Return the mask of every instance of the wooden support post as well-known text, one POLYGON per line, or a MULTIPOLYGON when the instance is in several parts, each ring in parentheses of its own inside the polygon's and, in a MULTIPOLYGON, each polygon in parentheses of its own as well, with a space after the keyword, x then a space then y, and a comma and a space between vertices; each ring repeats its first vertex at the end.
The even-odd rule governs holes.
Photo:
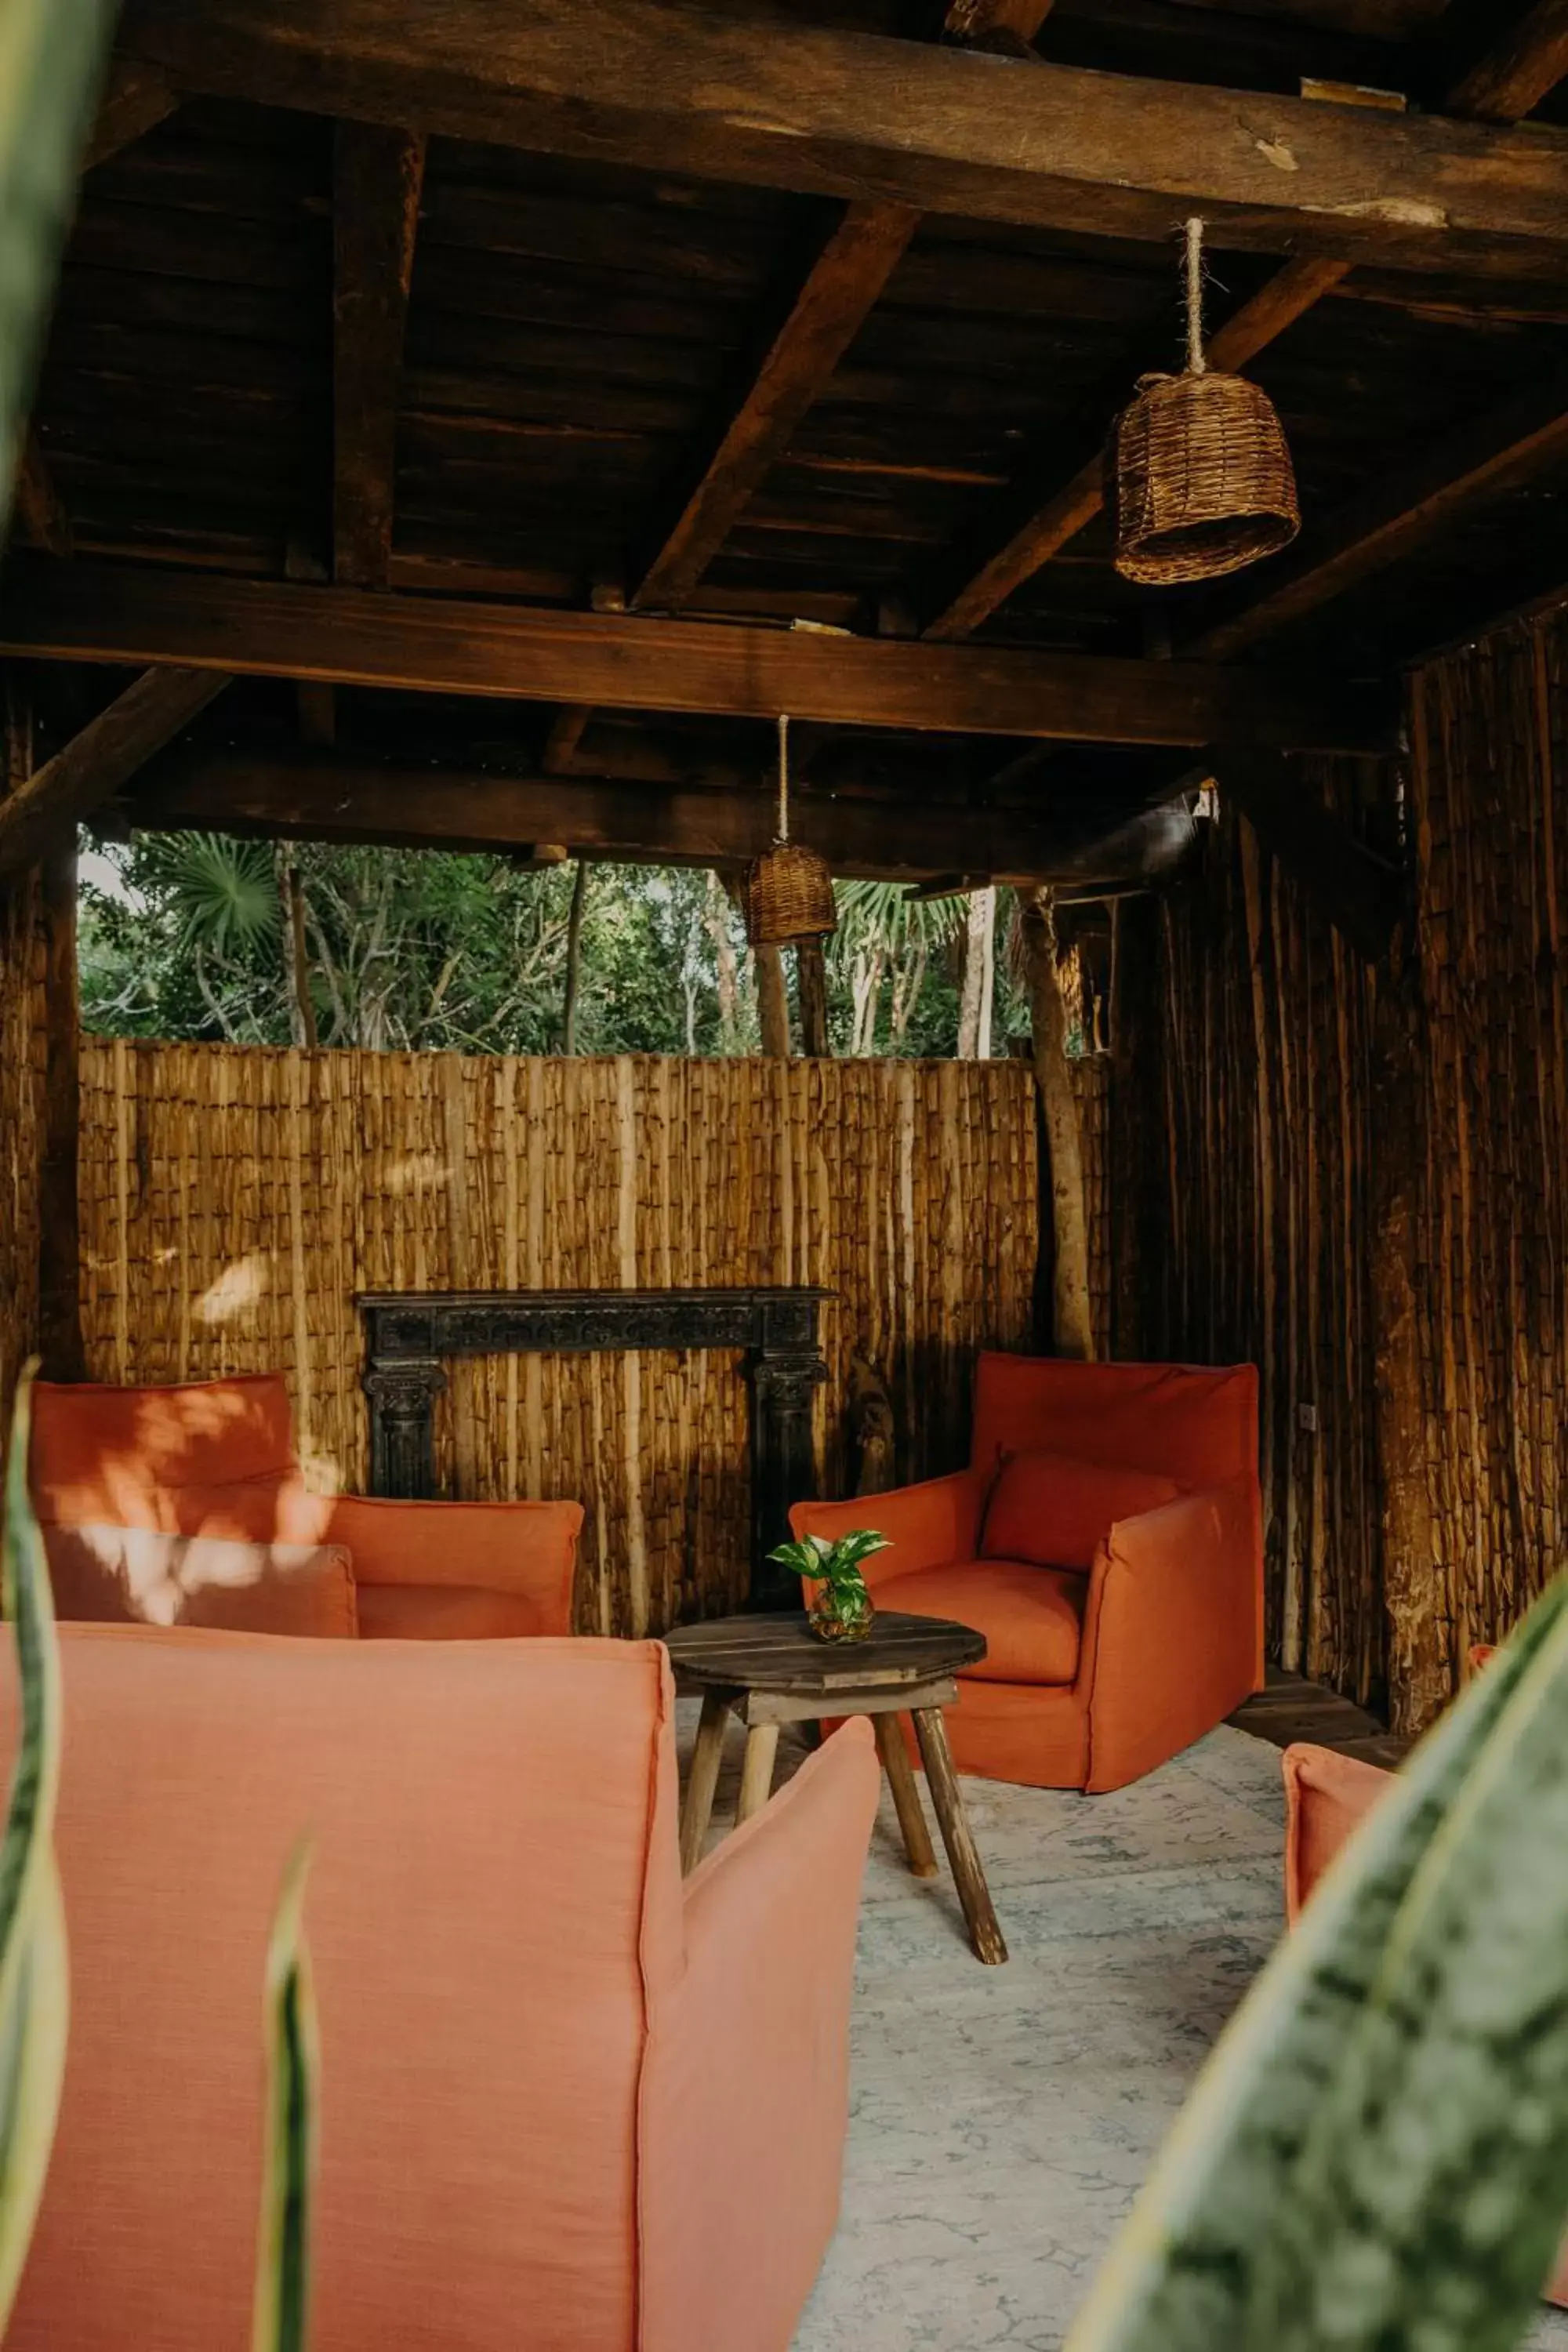
POLYGON ((1082 1360, 1093 1360, 1094 1348, 1089 1276, 1088 1224, 1078 1108, 1066 1055, 1067 1023, 1057 962, 1057 943, 1052 893, 1041 888, 1020 900, 1027 960, 1033 1035, 1033 1064, 1042 1108, 1048 1160, 1054 1241, 1053 1339, 1057 1354, 1082 1360))
POLYGON ((78 862, 75 840, 58 842, 42 866, 42 912, 46 949, 45 970, 46 1067, 44 1079, 39 1223, 39 1346, 45 1374, 53 1380, 79 1381, 87 1377, 79 1307, 80 1246, 79 1201, 79 1064, 80 1023, 78 965, 78 862))
POLYGON ((581 997, 582 933, 587 891, 588 867, 586 860, 579 858, 574 875, 568 922, 561 1050, 566 1056, 576 1054, 577 1021, 581 997))
POLYGON ((1159 1356, 1163 1343, 1162 1296, 1167 1254, 1161 1248, 1160 1181, 1165 1155, 1156 1106, 1162 908, 1154 895, 1130 897, 1113 905, 1110 1034, 1110 1150, 1117 1179, 1110 1188, 1111 1357, 1134 1361, 1159 1356))
POLYGON ((991 1057, 994 987, 994 956, 996 892, 994 885, 972 891, 968 903, 958 1032, 958 1056, 963 1059, 987 1059, 991 1057))
POLYGON ((807 1057, 825 1058, 831 1053, 828 1031, 826 962, 821 940, 802 941, 795 949, 796 979, 803 1054, 807 1057))
POLYGON ((792 1051, 790 1017, 782 952, 777 947, 763 945, 753 949, 762 1049, 764 1055, 783 1059, 790 1059, 792 1051))

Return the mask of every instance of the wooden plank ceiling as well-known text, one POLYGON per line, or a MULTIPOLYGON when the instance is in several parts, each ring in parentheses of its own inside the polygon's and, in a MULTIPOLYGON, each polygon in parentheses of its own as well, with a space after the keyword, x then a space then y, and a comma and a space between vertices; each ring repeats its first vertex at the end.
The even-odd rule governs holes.
MULTIPOLYGON (((1169 796, 1205 742, 1374 747, 1402 660, 1559 583, 1568 459, 1568 6, 1453 0, 742 0, 675 12, 648 0, 467 0, 433 16, 405 0, 330 0, 301 31, 288 0, 132 0, 86 176, 26 455, 17 560, 0 594, 0 646, 37 661, 44 716, 64 736, 152 662, 240 673, 175 748, 121 788, 121 816, 371 835, 412 839, 554 841, 730 858, 766 834, 771 709, 787 695, 799 718, 803 826, 815 802, 847 871, 1085 872, 1085 849, 1169 796), (1115 575, 1099 488, 1104 429, 1142 370, 1180 363, 1173 224, 1194 207, 1209 218, 1214 356, 1266 384, 1292 442, 1307 526, 1297 548, 1237 581, 1152 597, 1115 575), (1398 92, 1405 112, 1300 93, 1328 83, 1398 92), (1060 747, 1020 762, 1018 732, 1060 747)), ((1168 853, 1132 824, 1131 869, 1168 853)))

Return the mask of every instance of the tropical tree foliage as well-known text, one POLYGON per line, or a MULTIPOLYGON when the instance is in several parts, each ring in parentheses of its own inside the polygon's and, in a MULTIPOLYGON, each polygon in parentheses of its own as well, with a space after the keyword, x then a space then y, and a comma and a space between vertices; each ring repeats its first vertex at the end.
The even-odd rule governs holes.
MULTIPOLYGON (((505 856, 302 845, 286 849, 210 833, 141 837, 91 863, 83 888, 81 943, 84 1021, 99 1032, 285 1045, 300 1034, 293 971, 290 876, 299 893, 309 993, 318 1038, 323 1045, 516 1052, 560 1051, 566 1004, 575 866, 534 868, 505 856)), ((595 865, 584 878, 574 1032, 576 1051, 730 1054, 759 1050, 754 979, 742 926, 724 885, 710 871, 595 865)), ((914 901, 898 886, 852 882, 839 886, 840 929, 828 954, 830 1034, 837 1053, 951 1055, 957 1035, 965 901, 914 901)), ((997 1030, 1022 1023, 1022 1001, 997 953, 997 1030)))

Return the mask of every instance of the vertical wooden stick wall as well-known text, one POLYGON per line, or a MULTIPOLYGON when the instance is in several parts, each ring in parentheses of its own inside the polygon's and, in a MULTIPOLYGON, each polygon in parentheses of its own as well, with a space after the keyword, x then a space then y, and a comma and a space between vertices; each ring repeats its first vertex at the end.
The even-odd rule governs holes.
MULTIPOLYGON (((1125 989, 1139 1049, 1119 1079, 1112 1124, 1118 1352, 1258 1360, 1264 1371, 1263 1443, 1271 1650, 1287 1664, 1388 1709, 1397 1728, 1417 1731, 1447 1702, 1470 1643, 1503 1634, 1563 1560, 1568 1473, 1568 773, 1563 716, 1568 623, 1562 615, 1516 626, 1429 667, 1412 679, 1405 806, 1415 924, 1399 960, 1372 970, 1358 961, 1237 819, 1226 817, 1194 878, 1168 901, 1125 989), (1146 1107, 1163 1099, 1158 1139, 1146 1107)), ((1394 777, 1364 765, 1300 762, 1300 775, 1355 828, 1389 835, 1394 777)))
MULTIPOLYGON (((277 1366, 290 1375, 301 1444, 320 1479, 353 1487, 366 1477, 361 1335, 353 1298, 358 1289, 816 1283, 835 1292, 824 1319, 830 1370, 817 1431, 829 1492, 844 1478, 842 1423, 851 1352, 866 1354, 887 1376, 898 1414, 900 1475, 921 1475, 965 1458, 972 1363, 978 1347, 1029 1345, 1037 1241, 1037 1176, 1032 1081, 1025 1063, 549 1060, 279 1051, 89 1040, 82 1057, 82 1318, 93 1378, 161 1381, 277 1366)), ((456 1367, 437 1439, 447 1488, 460 1496, 574 1495, 586 1501, 589 1623, 621 1633, 733 1604, 747 1576, 746 1394, 737 1359, 636 1354, 484 1360, 456 1367)))

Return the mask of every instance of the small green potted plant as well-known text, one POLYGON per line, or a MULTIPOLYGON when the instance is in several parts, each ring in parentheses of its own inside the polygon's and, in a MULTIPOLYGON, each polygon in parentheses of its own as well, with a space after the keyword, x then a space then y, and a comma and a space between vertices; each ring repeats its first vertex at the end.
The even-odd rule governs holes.
POLYGON ((769 1554, 770 1560, 793 1570, 815 1587, 805 1608, 812 1631, 824 1641, 848 1642, 865 1640, 872 1631, 875 1612, 873 1601, 864 1577, 862 1562, 889 1546, 891 1539, 875 1529, 852 1530, 834 1541, 816 1535, 783 1543, 769 1554))

